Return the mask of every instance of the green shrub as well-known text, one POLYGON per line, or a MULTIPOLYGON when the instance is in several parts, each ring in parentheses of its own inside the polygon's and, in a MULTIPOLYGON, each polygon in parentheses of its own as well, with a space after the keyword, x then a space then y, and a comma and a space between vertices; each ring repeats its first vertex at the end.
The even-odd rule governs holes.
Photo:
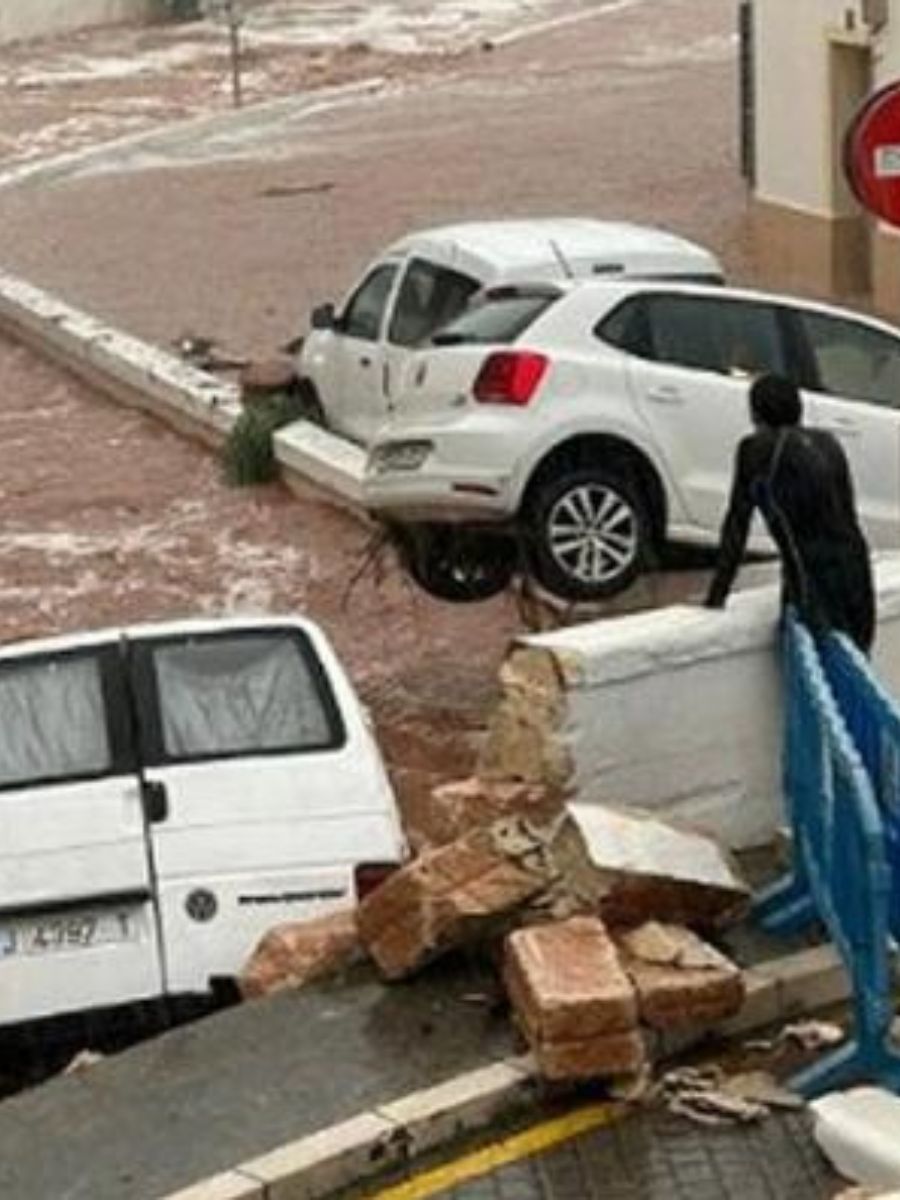
POLYGON ((277 429, 304 416, 304 407, 300 398, 289 392, 278 392, 268 397, 255 399, 252 405, 245 407, 228 436, 223 453, 225 479, 235 487, 270 482, 278 476, 273 446, 273 436, 277 429))

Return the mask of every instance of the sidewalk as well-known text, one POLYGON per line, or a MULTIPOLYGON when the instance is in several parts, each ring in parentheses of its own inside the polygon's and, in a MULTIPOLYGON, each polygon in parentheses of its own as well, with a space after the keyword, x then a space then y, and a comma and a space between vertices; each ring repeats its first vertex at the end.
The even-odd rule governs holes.
POLYGON ((72 1077, 60 1078, 0 1105, 0 1195, 14 1200, 154 1200, 285 1143, 514 1052, 510 1023, 480 999, 494 990, 490 978, 470 961, 449 959, 428 971, 415 985, 385 988, 364 971, 347 981, 247 1004, 173 1031, 72 1077))

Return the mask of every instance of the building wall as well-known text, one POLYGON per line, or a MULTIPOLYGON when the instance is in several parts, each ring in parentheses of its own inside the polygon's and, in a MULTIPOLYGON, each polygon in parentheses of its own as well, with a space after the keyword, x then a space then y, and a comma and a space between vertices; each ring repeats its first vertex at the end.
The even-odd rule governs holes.
POLYGON ((900 317, 900 245, 889 230, 881 229, 858 206, 844 180, 841 156, 844 132, 860 102, 874 88, 900 77, 900 0, 887 0, 888 22, 880 31, 872 31, 864 21, 864 0, 753 0, 755 37, 756 175, 751 214, 756 252, 762 271, 778 285, 827 295, 870 297, 879 310, 900 317))
POLYGON ((142 19, 160 8, 156 0, 0 0, 0 44, 59 33, 95 25, 142 19))

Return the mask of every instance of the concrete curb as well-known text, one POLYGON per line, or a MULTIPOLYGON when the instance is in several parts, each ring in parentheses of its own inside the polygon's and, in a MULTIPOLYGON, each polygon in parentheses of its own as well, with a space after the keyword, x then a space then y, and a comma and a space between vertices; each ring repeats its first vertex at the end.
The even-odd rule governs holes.
MULTIPOLYGON (((215 448, 221 447, 241 411, 238 387, 190 365, 163 350, 124 333, 75 308, 56 297, 12 275, 0 272, 0 330, 50 359, 117 402, 146 411, 182 433, 192 436, 215 448)), ((303 420, 282 428, 274 440, 275 455, 283 481, 295 491, 312 482, 334 497, 358 510, 361 499, 365 452, 355 445, 303 420)))
MULTIPOLYGON (((448 1143, 463 1134, 480 1131, 499 1118, 535 1105, 542 1097, 541 1081, 531 1055, 502 1060, 380 1106, 317 1133, 304 1137, 159 1200, 317 1200, 448 1143)), ((850 983, 833 948, 824 946, 786 956, 746 971, 747 999, 739 1015, 712 1031, 729 1036, 742 1035, 847 1000, 850 983)), ((697 1030, 687 1034, 658 1037, 653 1048, 660 1056, 674 1055, 697 1041, 697 1030)))

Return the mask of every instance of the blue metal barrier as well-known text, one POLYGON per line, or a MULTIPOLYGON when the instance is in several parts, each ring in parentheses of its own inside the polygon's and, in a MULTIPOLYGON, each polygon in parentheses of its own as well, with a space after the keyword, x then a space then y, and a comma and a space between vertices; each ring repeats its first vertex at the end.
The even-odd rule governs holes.
MULTIPOLYGON (((760 898, 759 911, 768 929, 783 929, 812 914, 822 919, 852 981, 855 1028, 852 1040, 800 1074, 791 1083, 809 1097, 864 1077, 900 1090, 900 1056, 889 1046, 893 1011, 890 981, 888 914, 891 880, 886 853, 885 831, 870 778, 838 708, 811 635, 789 614, 785 634, 786 713, 784 771, 794 842, 793 874, 760 898)), ((872 745, 877 739, 870 729, 872 745)))
POLYGON ((895 940, 900 941, 900 709, 876 677, 868 661, 846 636, 832 633, 821 642, 820 655, 827 679, 854 744, 859 753, 873 787, 883 826, 891 883, 888 919, 890 930, 895 940))

